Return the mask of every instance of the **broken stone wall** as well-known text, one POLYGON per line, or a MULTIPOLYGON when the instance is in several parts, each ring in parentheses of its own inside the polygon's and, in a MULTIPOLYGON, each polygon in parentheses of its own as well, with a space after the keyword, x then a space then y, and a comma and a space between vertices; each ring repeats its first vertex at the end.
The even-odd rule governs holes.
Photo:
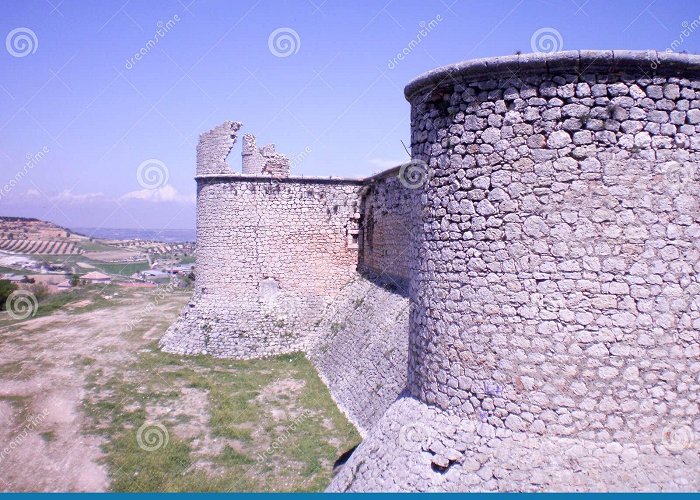
POLYGON ((244 134, 242 144, 242 173, 246 175, 270 175, 276 177, 286 177, 290 175, 290 160, 283 155, 275 152, 275 145, 271 144, 258 148, 256 142, 256 138, 250 134, 244 134))
POLYGON ((236 122, 227 121, 211 130, 201 134, 199 140, 196 151, 196 175, 232 174, 233 172, 225 161, 236 141, 236 134, 243 124, 236 122))

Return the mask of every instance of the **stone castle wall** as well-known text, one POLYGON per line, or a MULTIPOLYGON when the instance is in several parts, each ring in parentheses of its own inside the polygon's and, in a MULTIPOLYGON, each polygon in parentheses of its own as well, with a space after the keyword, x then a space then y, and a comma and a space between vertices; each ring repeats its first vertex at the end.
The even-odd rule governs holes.
POLYGON ((228 177, 198 179, 197 223, 197 253, 195 289, 186 324, 176 324, 178 335, 165 341, 169 350, 190 353, 206 351, 217 356, 242 358, 270 355, 306 349, 311 338, 310 331, 324 308, 353 276, 358 251, 349 241, 348 228, 357 209, 357 186, 352 182, 330 184, 289 178, 277 183, 262 178, 228 177))
MULTIPOLYGON (((242 358, 271 355, 307 349, 313 337, 313 326, 324 309, 354 276, 357 259, 357 246, 350 234, 357 227, 360 181, 281 177, 243 175, 232 171, 225 161, 235 142, 241 123, 227 122, 201 135, 197 158, 197 251, 195 288, 192 300, 177 322, 169 330, 160 343, 166 350, 189 354, 205 352, 216 356, 242 358)), ((251 148, 258 152, 253 136, 247 136, 243 149, 243 158, 249 157, 251 148)), ((268 146, 261 159, 285 159, 268 146)))
POLYGON ((417 265, 417 250, 414 240, 418 226, 419 217, 420 191, 409 184, 399 175, 399 168, 394 168, 365 181, 365 186, 360 195, 361 232, 359 236, 360 250, 358 268, 363 273, 380 277, 396 288, 407 291, 413 271, 417 265))
POLYGON ((417 273, 412 277, 408 379, 410 394, 391 406, 331 485, 331 490, 521 490, 697 489, 700 464, 697 442, 700 431, 700 280, 700 206, 700 56, 618 51, 578 51, 476 60, 437 70, 412 82, 405 91, 410 102, 413 158, 427 165, 427 179, 422 194, 417 273))
POLYGON ((691 424, 698 416, 698 393, 689 388, 699 382, 692 376, 698 353, 700 244, 699 183, 694 171, 700 157, 700 80, 665 75, 647 76, 634 65, 598 52, 588 57, 570 54, 572 66, 548 71, 531 66, 515 76, 506 72, 498 79, 464 71, 453 86, 411 90, 413 153, 432 167, 425 191, 428 202, 423 213, 422 261, 435 264, 416 275, 415 314, 411 325, 410 386, 416 398, 465 415, 480 412, 493 422, 517 431, 528 429, 550 433, 654 439, 671 414, 678 425, 691 424), (489 387, 499 391, 496 397, 485 395, 489 387))
MULTIPOLYGON (((438 69, 415 80, 405 90, 411 105, 412 162, 366 180, 278 178, 265 168, 254 175, 233 174, 224 163, 240 124, 229 122, 203 135, 198 150, 198 226, 197 285, 191 304, 161 342, 168 351, 246 358, 300 350, 307 351, 338 403, 367 437, 331 485, 331 490, 384 490, 677 489, 698 488, 699 455, 693 438, 700 435, 700 306, 698 302, 700 259, 700 56, 618 51, 576 51, 478 60, 438 69)), ((243 151, 264 154, 248 140, 243 151)))

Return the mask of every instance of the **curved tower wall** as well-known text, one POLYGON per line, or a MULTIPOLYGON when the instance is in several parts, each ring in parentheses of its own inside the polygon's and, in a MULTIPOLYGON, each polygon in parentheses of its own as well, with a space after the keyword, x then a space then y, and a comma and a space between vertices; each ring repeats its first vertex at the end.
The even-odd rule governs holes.
MULTIPOLYGON (((323 312, 343 287, 354 278, 358 252, 352 234, 357 232, 359 180, 237 174, 224 161, 235 143, 240 122, 226 122, 201 135, 197 150, 197 245, 195 290, 191 301, 160 342, 167 351, 189 354, 206 353, 221 357, 252 358, 306 350, 312 344, 315 326, 323 312)), ((247 135, 243 150, 245 154, 256 149, 254 137, 247 135)), ((272 151, 266 158, 283 158, 272 151)))
POLYGON ((416 398, 457 414, 474 414, 499 427, 584 437, 604 434, 641 440, 668 425, 697 425, 700 384, 700 277, 700 187, 697 170, 700 151, 700 57, 623 51, 578 51, 476 60, 437 70, 415 80, 405 90, 411 105, 412 154, 429 165, 423 196, 418 268, 411 291, 409 389, 416 398))
POLYGON ((193 298, 160 342, 167 351, 188 354, 206 353, 221 357, 248 358, 308 350, 322 342, 328 363, 323 364, 322 374, 335 380, 351 372, 360 382, 334 387, 334 394, 345 407, 353 407, 353 419, 367 426, 405 388, 407 343, 407 318, 405 292, 416 252, 411 238, 420 192, 397 177, 398 169, 392 169, 366 179, 288 177, 289 161, 269 145, 258 149, 253 135, 244 134, 242 147, 243 173, 235 173, 226 162, 242 124, 228 121, 202 134, 197 149, 197 240, 196 277, 193 298), (374 404, 355 405, 348 395, 376 394, 382 395, 374 404), (362 311, 383 321, 364 319, 359 312, 365 294, 376 302, 362 311), (364 349, 368 356, 354 358, 346 346, 364 349), (383 375, 389 365, 395 368, 391 375, 383 375), (362 281, 356 271, 370 279, 362 281), (343 313, 343 322, 334 316, 343 313))

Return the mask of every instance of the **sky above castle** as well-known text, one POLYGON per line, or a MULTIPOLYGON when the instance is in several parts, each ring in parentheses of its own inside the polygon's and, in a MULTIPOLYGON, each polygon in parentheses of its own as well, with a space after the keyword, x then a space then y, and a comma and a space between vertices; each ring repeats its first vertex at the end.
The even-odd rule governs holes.
MULTIPOLYGON (((169 2, 45 0, 6 0, 0 3, 0 28, 6 44, 0 48, 0 215, 33 216, 71 227, 193 228, 195 201, 195 149, 199 134, 227 120, 242 121, 242 133, 255 133, 261 146, 270 142, 291 159, 294 175, 363 177, 409 160, 402 142, 409 146, 409 107, 402 90, 409 81, 426 70, 468 59, 526 52, 583 49, 649 49, 700 52, 700 4, 694 1, 515 0, 484 2, 462 0, 350 2, 330 0, 269 1, 179 0, 169 2)), ((240 139, 227 162, 240 172, 240 139)))

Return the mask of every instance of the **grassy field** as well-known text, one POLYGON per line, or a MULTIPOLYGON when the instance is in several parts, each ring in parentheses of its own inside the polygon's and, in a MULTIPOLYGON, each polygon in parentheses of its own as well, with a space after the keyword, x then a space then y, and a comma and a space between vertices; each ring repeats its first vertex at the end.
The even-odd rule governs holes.
MULTIPOLYGON (((97 270, 109 275, 129 277, 134 274, 150 268, 143 252, 137 252, 105 244, 98 241, 92 241, 84 240, 77 243, 84 251, 92 253, 81 255, 56 255, 38 254, 29 256, 35 260, 48 264, 67 266, 68 272, 76 274, 83 274, 92 270, 97 270), (132 258, 136 256, 144 260, 124 262, 127 258, 132 258), (79 266, 78 263, 83 263, 90 267, 79 266)), ((32 274, 31 272, 5 267, 0 267, 0 273, 11 273, 32 274)), ((194 264, 195 260, 194 256, 187 255, 180 258, 180 264, 194 264)))
POLYGON ((178 290, 164 299, 153 290, 90 286, 54 295, 41 302, 37 316, 23 321, 11 321, 4 312, 0 314, 0 438, 8 441, 21 434, 27 417, 45 409, 47 416, 3 463, 0 473, 0 490, 25 491, 70 490, 107 490, 123 492, 162 491, 322 491, 332 478, 335 460, 358 444, 361 437, 335 405, 311 363, 300 353, 259 360, 239 361, 167 354, 159 350, 156 343, 190 297, 178 290))
POLYGON ((146 270, 150 268, 149 264, 145 261, 129 263, 109 263, 94 261, 89 261, 85 260, 97 269, 107 274, 126 276, 131 276, 132 274, 146 270))
POLYGON ((106 449, 113 491, 129 492, 162 491, 321 491, 330 482, 334 462, 343 452, 359 443, 359 435, 334 405, 326 388, 320 380, 310 362, 301 354, 283 356, 262 360, 234 362, 203 357, 185 358, 164 354, 151 345, 130 368, 130 374, 116 374, 104 383, 93 383, 87 387, 93 396, 85 403, 85 412, 93 417, 94 431, 109 439, 106 449), (168 436, 166 445, 151 452, 140 447, 134 431, 153 419, 148 417, 152 405, 169 407, 191 389, 208 394, 209 418, 209 437, 189 440, 178 436, 172 429, 182 424, 190 424, 195 416, 176 414, 159 419, 159 436, 168 436), (273 395, 270 399, 260 396, 274 390, 281 380, 296 390, 273 395), (272 448, 276 442, 282 446, 272 448))
POLYGON ((13 274, 24 275, 37 274, 33 271, 31 271, 19 268, 15 268, 0 266, 0 274, 13 274))
POLYGON ((79 247, 85 251, 93 252, 108 251, 112 251, 116 248, 114 246, 105 244, 98 241, 83 240, 79 240, 77 243, 79 247))
POLYGON ((141 261, 125 263, 119 262, 105 262, 92 259, 82 256, 70 255, 72 256, 37 256, 35 257, 45 263, 56 264, 65 264, 70 265, 73 273, 83 274, 93 270, 97 270, 107 274, 126 276, 130 276, 134 273, 149 269, 148 261, 141 261), (95 269, 84 268, 77 265, 78 262, 84 263, 93 267, 95 269))
POLYGON ((47 295, 37 302, 37 307, 32 315, 22 320, 15 320, 4 314, 0 315, 0 327, 14 325, 20 323, 29 322, 33 319, 48 316, 59 311, 65 314, 74 315, 85 313, 98 309, 114 306, 118 303, 105 297, 115 294, 126 293, 124 288, 114 285, 86 285, 47 295))

